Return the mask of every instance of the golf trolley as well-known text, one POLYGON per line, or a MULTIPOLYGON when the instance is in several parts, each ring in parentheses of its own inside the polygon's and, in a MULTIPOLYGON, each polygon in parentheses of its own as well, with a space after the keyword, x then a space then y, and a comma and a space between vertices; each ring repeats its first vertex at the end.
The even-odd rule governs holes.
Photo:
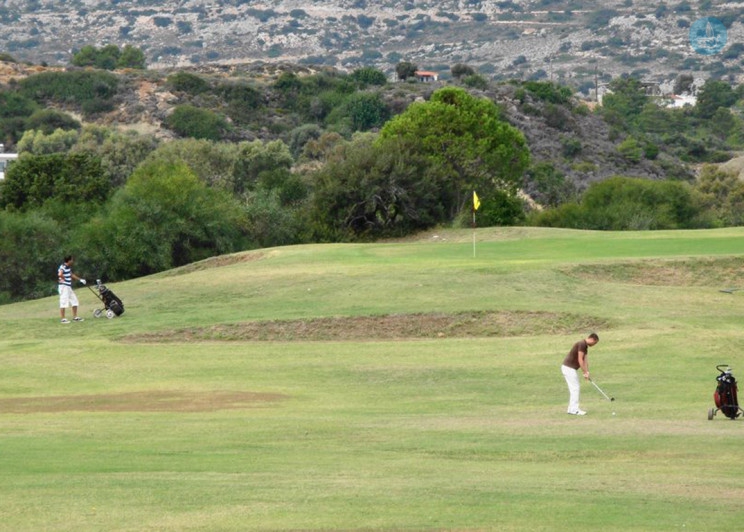
POLYGON ((98 279, 96 282, 96 286, 97 292, 90 287, 89 288, 104 305, 104 309, 96 309, 92 312, 95 318, 100 318, 105 312, 105 316, 109 319, 119 316, 124 313, 124 305, 120 298, 119 298, 98 279))
POLYGON ((708 419, 711 421, 719 410, 727 417, 733 420, 739 417, 744 410, 739 407, 737 396, 737 385, 735 377, 732 375, 731 370, 726 364, 722 364, 715 367, 720 373, 717 379, 717 386, 714 395, 714 400, 716 408, 711 408, 708 412, 708 419))

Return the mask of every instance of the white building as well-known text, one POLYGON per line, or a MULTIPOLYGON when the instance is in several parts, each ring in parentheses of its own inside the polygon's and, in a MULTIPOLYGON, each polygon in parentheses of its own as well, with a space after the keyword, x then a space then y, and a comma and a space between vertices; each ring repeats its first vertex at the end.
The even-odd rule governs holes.
POLYGON ((16 160, 18 157, 18 153, 4 153, 4 145, 0 144, 0 180, 3 180, 5 177, 5 173, 10 161, 16 160))

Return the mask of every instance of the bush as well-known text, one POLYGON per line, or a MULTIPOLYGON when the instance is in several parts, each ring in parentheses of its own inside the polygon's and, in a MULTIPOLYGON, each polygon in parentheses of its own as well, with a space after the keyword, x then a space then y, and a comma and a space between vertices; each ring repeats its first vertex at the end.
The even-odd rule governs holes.
POLYGON ((184 92, 191 95, 197 95, 207 91, 210 87, 208 82, 200 76, 187 72, 180 71, 167 77, 166 81, 171 90, 180 92, 184 92))
POLYGON ((218 140, 222 138, 229 129, 228 124, 223 117, 209 110, 196 107, 189 105, 181 105, 175 107, 173 111, 166 119, 164 123, 166 127, 182 137, 190 137, 198 139, 218 140))
POLYGON ((82 107, 92 101, 96 101, 109 104, 117 93, 119 81, 117 76, 111 73, 102 71, 89 71, 44 72, 27 77, 19 82, 19 90, 21 95, 40 103, 56 102, 62 104, 76 104, 82 107))
POLYGON ((632 163, 639 163, 643 156, 643 148, 635 138, 629 135, 617 148, 619 153, 628 161, 632 163))
POLYGON ((389 116, 389 113, 379 93, 366 93, 362 92, 351 95, 344 104, 328 117, 328 123, 338 122, 340 116, 347 120, 351 131, 366 131, 373 128, 377 128, 382 126, 389 116))
POLYGON ((381 86, 387 84, 387 77, 383 72, 375 68, 369 67, 364 67, 355 70, 349 77, 363 87, 369 85, 377 85, 381 86))
POLYGON ((621 177, 614 177, 603 181, 593 183, 584 194, 580 204, 566 204, 554 209, 534 215, 530 221, 536 225, 582 229, 605 230, 643 230, 696 228, 702 226, 703 212, 702 207, 693 189, 688 184, 677 181, 653 181, 645 179, 621 177))
POLYGON ((36 112, 30 116, 26 123, 28 129, 38 130, 46 134, 50 134, 58 129, 63 130, 80 130, 81 126, 80 122, 75 119, 66 113, 53 109, 43 109, 36 112))
POLYGON ((528 91, 535 97, 540 100, 555 104, 565 104, 569 103, 574 91, 568 87, 558 85, 551 82, 530 81, 523 83, 524 88, 528 91))
POLYGON ((486 90, 488 87, 488 81, 484 76, 477 74, 472 75, 468 76, 463 79, 463 84, 468 87, 477 89, 482 90, 486 90))
POLYGON ((496 190, 486 197, 480 198, 481 202, 481 206, 476 215, 476 223, 480 226, 505 226, 518 225, 523 224, 526 218, 524 201, 515 195, 501 190, 496 190))

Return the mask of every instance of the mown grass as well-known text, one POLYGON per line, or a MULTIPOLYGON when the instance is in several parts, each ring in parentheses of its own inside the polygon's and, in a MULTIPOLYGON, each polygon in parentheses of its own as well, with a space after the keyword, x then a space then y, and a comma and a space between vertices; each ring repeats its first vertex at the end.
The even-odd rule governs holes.
POLYGON ((708 419, 718 362, 742 366, 744 293, 718 291, 739 281, 744 229, 622 234, 533 229, 479 230, 474 258, 470 231, 431 233, 413 241, 366 245, 304 246, 267 250, 258 258, 226 257, 185 269, 111 286, 127 305, 123 318, 95 320, 89 315, 97 300, 86 290, 77 289, 87 320, 81 324, 59 325, 54 298, 0 307, 0 346, 4 373, 0 390, 0 529, 15 530, 478 529, 521 530, 716 530, 739 528, 744 490, 741 442, 744 420, 708 419), (375 317, 397 315, 461 315, 531 316, 517 334, 489 336, 481 324, 461 336, 401 334, 394 338, 377 338, 375 317), (617 401, 610 404, 585 383, 582 390, 583 419, 565 415, 566 389, 558 368, 564 354, 592 319, 608 325, 590 356, 593 376, 617 401), (331 325, 328 340, 310 340, 297 331, 281 342, 179 335, 184 332, 300 323, 331 325), (367 337, 345 338, 342 325, 358 318, 370 325, 367 337), (274 396, 272 401, 246 400, 241 408, 221 401, 237 392, 274 396), (37 407, 11 412, 9 405, 24 398, 37 407), (144 341, 143 333, 168 338, 167 342, 144 341), (61 412, 43 407, 63 398, 61 412), (545 316, 567 321, 558 330, 545 316), (148 411, 147 400, 166 408, 148 411))

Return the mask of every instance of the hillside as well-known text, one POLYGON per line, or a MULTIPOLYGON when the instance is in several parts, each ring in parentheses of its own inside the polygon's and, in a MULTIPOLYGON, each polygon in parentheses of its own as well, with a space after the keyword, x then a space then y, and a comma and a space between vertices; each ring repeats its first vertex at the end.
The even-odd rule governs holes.
MULTIPOLYGON (((228 83, 246 84, 259 92, 261 102, 261 110, 252 110, 250 118, 241 117, 239 122, 234 122, 230 140, 282 140, 288 144, 293 130, 302 127, 306 119, 289 112, 275 88, 276 81, 285 73, 292 73, 303 79, 318 76, 338 77, 345 74, 330 67, 318 68, 286 63, 259 63, 247 65, 210 65, 115 72, 119 85, 112 110, 85 116, 74 106, 52 102, 46 105, 60 108, 83 123, 91 123, 149 134, 165 139, 176 138, 175 134, 165 126, 165 121, 177 106, 185 104, 214 109, 218 113, 230 115, 228 105, 215 96, 195 95, 174 89, 168 77, 184 72, 197 76, 214 89, 228 83)), ((557 169, 580 191, 590 183, 614 175, 627 175, 657 179, 673 176, 686 179, 693 175, 693 168, 670 149, 653 158, 628 159, 618 151, 618 146, 625 136, 616 134, 603 118, 591 110, 592 102, 576 97, 558 104, 547 102, 520 87, 520 82, 490 82, 484 90, 470 89, 475 95, 491 99, 501 108, 505 120, 519 129, 526 137, 534 165, 544 162, 557 169)), ((429 83, 409 83, 391 82, 384 86, 367 89, 379 95, 391 115, 399 113, 416 100, 428 99, 432 92, 456 81, 448 80, 429 83)), ((46 67, 0 62, 0 82, 12 87, 20 80, 41 72, 64 71, 63 67, 46 67)))
POLYGON ((5 51, 27 62, 66 65, 75 51, 85 45, 130 44, 146 51, 148 63, 155 68, 209 64, 234 65, 258 61, 304 63, 351 69, 363 65, 375 66, 393 75, 395 64, 404 59, 446 77, 452 63, 467 62, 494 79, 549 79, 569 83, 589 93, 597 77, 604 81, 631 71, 666 86, 667 91, 678 74, 685 73, 704 79, 712 75, 740 77, 743 28, 740 3, 720 1, 661 3, 639 0, 539 0, 408 2, 352 0, 334 0, 308 3, 292 0, 254 3, 237 0, 221 0, 207 4, 197 0, 169 1, 122 0, 108 3, 86 0, 68 1, 26 2, 9 0, 0 11, 0 33, 5 51), (699 17, 718 16, 728 29, 728 45, 719 53, 708 56, 696 52, 690 44, 690 27, 699 17))

